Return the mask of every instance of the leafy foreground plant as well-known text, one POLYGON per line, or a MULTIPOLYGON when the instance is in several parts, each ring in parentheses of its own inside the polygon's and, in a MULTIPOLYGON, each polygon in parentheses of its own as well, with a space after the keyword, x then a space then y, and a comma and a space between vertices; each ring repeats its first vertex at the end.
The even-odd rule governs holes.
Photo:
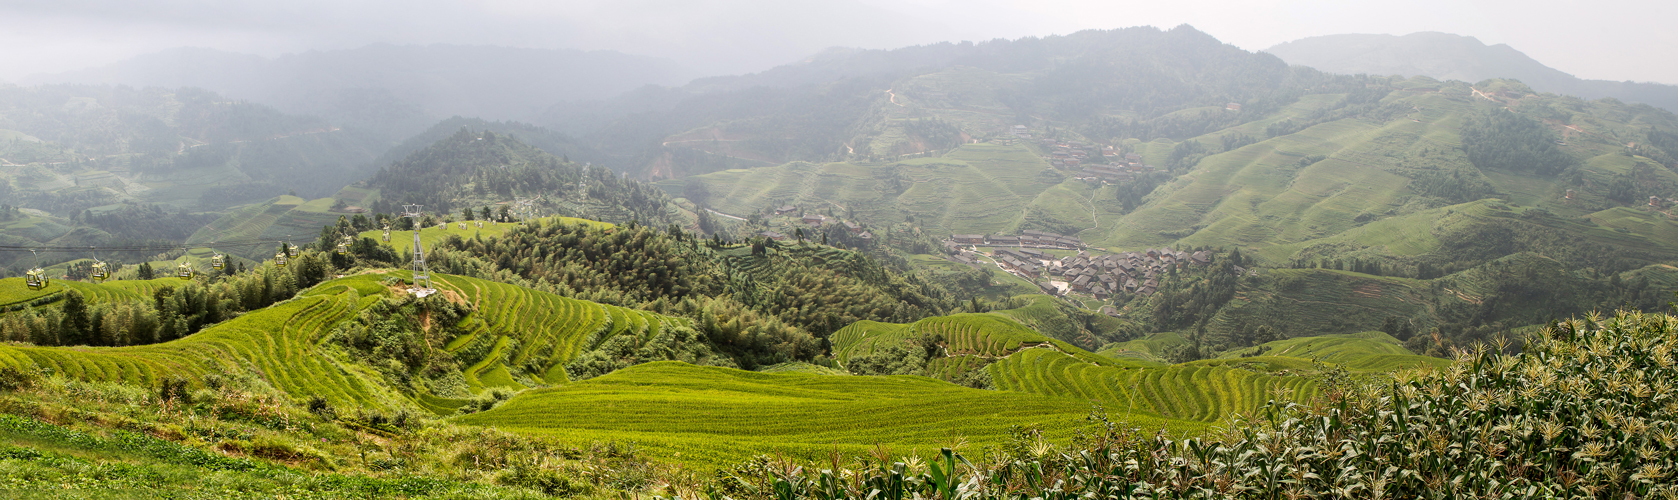
POLYGON ((977 464, 948 449, 927 465, 914 458, 892 463, 884 453, 856 470, 844 469, 836 458, 828 469, 761 460, 724 472, 713 495, 737 498, 1236 498, 1269 499, 1329 498, 1678 498, 1673 479, 1678 469, 1678 398, 1672 392, 1678 376, 1678 316, 1623 312, 1606 321, 1594 316, 1554 325, 1528 337, 1524 352, 1509 355, 1483 346, 1457 353, 1457 364, 1379 388, 1336 383, 1322 403, 1311 405, 1270 403, 1253 419, 1240 419, 1219 438, 1177 440, 1120 428, 1096 414, 1097 429, 1063 448, 1028 439, 977 464))

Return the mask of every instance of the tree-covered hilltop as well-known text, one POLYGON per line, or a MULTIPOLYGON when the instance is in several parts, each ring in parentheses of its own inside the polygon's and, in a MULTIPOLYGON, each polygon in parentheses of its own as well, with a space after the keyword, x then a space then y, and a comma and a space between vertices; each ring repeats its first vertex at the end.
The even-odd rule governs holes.
POLYGON ((599 162, 606 157, 603 153, 573 137, 548 128, 515 121, 488 121, 483 119, 455 116, 438 122, 421 132, 405 139, 386 150, 374 161, 375 165, 390 165, 453 135, 464 129, 492 132, 499 136, 511 136, 524 143, 569 162, 599 162))
POLYGON ((379 190, 380 199, 371 205, 375 212, 383 214, 400 213, 401 205, 413 203, 424 205, 426 211, 444 217, 466 208, 474 209, 511 202, 518 198, 531 199, 537 212, 589 216, 613 222, 637 221, 662 226, 678 219, 664 192, 600 167, 587 167, 555 156, 521 141, 517 137, 461 127, 457 132, 386 166, 366 181, 365 186, 379 190))

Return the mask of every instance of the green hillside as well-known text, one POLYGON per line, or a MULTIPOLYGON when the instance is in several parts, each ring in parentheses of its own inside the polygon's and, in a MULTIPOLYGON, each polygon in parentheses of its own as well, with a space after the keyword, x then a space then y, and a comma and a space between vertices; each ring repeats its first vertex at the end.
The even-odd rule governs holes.
MULTIPOLYGON (((1027 425, 1042 429, 1048 437, 1063 439, 1082 426, 1091 408, 1085 400, 1014 392, 967 389, 924 377, 850 377, 793 373, 761 373, 667 362, 644 364, 583 382, 525 393, 490 411, 457 418, 458 423, 488 426, 582 442, 605 439, 631 441, 663 457, 709 467, 729 465, 762 453, 781 453, 800 460, 824 460, 834 450, 846 456, 864 455, 878 443, 898 455, 916 451, 921 457, 932 457, 938 448, 960 440, 977 447, 1004 444, 1011 425, 1027 425)), ((1141 413, 1126 416, 1133 425, 1183 434, 1201 433, 1205 424, 1166 419, 1141 413)))

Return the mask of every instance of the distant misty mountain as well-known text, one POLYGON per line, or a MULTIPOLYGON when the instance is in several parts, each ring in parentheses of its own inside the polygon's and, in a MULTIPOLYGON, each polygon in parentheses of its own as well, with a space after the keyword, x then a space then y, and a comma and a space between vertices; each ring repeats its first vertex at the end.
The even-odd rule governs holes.
POLYGON ((1678 86, 1649 83, 1585 80, 1547 66, 1505 44, 1487 45, 1473 37, 1434 32, 1421 32, 1402 36, 1363 34, 1348 34, 1313 37, 1280 44, 1265 50, 1291 64, 1307 66, 1329 73, 1422 76, 1473 82, 1494 78, 1517 79, 1538 91, 1577 96, 1590 99, 1610 97, 1629 102, 1647 104, 1678 112, 1678 86))
MULTIPOLYGON (((1316 80, 1321 71, 1291 67, 1274 55, 1244 51, 1184 24, 1169 30, 1146 27, 1082 31, 1066 35, 980 42, 941 43, 886 50, 831 49, 800 61, 752 74, 701 78, 680 87, 643 87, 602 102, 568 102, 552 107, 533 121, 594 146, 619 170, 667 178, 719 170, 792 161, 829 161, 853 155, 893 156, 960 145, 964 133, 983 134, 1016 124, 1050 120, 1058 126, 1097 124, 1125 127, 1188 107, 1215 107, 1217 120, 1235 116, 1221 111, 1226 103, 1266 102, 1281 87, 1316 80), (915 131, 893 129, 909 122, 891 114, 906 108, 899 98, 930 107, 976 109, 965 128, 942 122, 917 123, 915 131), (856 152, 863 143, 882 144, 878 151, 856 152)), ((1197 126, 1148 125, 1160 135, 1183 136, 1197 126)))
POLYGON ((289 112, 322 116, 338 124, 382 131, 394 139, 423 130, 441 117, 457 115, 495 120, 523 118, 562 101, 604 99, 644 85, 677 85, 695 76, 671 60, 603 51, 554 50, 452 45, 404 46, 377 44, 356 49, 306 52, 272 58, 197 48, 172 49, 101 67, 26 78, 24 84, 64 83, 203 88, 231 97, 269 104, 289 112))

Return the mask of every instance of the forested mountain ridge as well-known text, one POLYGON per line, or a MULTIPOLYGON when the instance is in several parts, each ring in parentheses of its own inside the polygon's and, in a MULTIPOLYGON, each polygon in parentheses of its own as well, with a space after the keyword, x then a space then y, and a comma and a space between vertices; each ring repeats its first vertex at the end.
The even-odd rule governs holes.
POLYGON ((583 163, 599 161, 606 155, 577 139, 551 129, 515 121, 489 121, 482 119, 456 116, 438 122, 421 132, 405 139, 384 151, 372 164, 381 166, 389 165, 442 140, 464 128, 474 130, 489 131, 501 136, 512 136, 519 141, 567 161, 583 163))

